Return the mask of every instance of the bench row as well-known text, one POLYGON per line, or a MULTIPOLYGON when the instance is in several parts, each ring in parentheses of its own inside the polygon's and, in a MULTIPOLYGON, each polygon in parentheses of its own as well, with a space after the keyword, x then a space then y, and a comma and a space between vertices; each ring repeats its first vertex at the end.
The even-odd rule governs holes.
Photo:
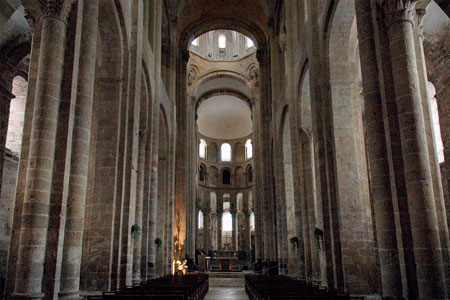
POLYGON ((170 275, 150 280, 140 285, 112 292, 103 292, 101 296, 92 296, 88 297, 89 300, 112 299, 132 299, 136 300, 140 299, 173 300, 202 300, 208 291, 209 283, 209 278, 207 274, 189 274, 182 276, 176 276, 170 275))
POLYGON ((253 275, 247 274, 245 277, 245 288, 250 300, 287 300, 308 299, 315 300, 319 299, 338 300, 343 300, 350 299, 349 294, 340 294, 333 290, 329 290, 325 288, 305 283, 285 276, 279 275, 263 276, 265 275, 253 275))

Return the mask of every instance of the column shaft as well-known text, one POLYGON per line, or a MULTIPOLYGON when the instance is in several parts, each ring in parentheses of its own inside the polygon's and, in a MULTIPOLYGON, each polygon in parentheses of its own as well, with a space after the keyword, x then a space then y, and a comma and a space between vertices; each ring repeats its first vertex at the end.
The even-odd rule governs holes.
POLYGON ((381 273, 382 291, 382 296, 398 297, 402 295, 402 287, 399 257, 397 246, 396 233, 388 157, 387 144, 383 119, 383 110, 380 92, 378 68, 376 54, 370 2, 363 0, 355 0, 355 7, 357 18, 359 45, 361 64, 363 90, 366 110, 365 111, 366 133, 370 171, 370 179, 371 197, 373 202, 375 222, 381 273))
POLYGON ((237 227, 238 229, 237 222, 237 214, 236 212, 232 212, 232 251, 237 251, 237 227))
POLYGON ((149 215, 149 234, 148 241, 149 263, 151 267, 149 272, 151 277, 153 278, 157 276, 156 263, 156 246, 155 241, 157 237, 157 228, 158 190, 158 176, 159 154, 158 150, 159 148, 159 110, 155 100, 152 110, 152 130, 151 139, 149 142, 151 146, 151 163, 150 186, 149 215))
MULTIPOLYGON (((147 137, 147 131, 145 130, 140 132, 139 154, 138 163, 138 170, 137 193, 136 208, 135 223, 142 231, 143 225, 143 213, 144 191, 144 186, 145 170, 146 162, 145 164, 147 137)), ((132 281, 134 285, 141 283, 141 261, 142 239, 142 234, 134 238, 133 243, 133 270, 132 281)))
POLYGON ((210 246, 210 216, 209 209, 206 209, 204 215, 204 220, 203 233, 204 231, 203 238, 204 246, 203 246, 205 254, 208 255, 209 250, 210 246))
POLYGON ((76 39, 74 68, 77 73, 76 84, 76 94, 72 97, 71 104, 75 113, 70 119, 68 137, 72 136, 71 146, 70 170, 67 199, 67 208, 61 276, 61 284, 59 296, 62 299, 79 298, 80 272, 85 211, 85 206, 89 160, 91 126, 93 103, 94 82, 96 59, 98 20, 98 0, 79 1, 78 14, 79 18, 77 26, 78 32, 76 39))
POLYGON ((247 261, 251 261, 251 240, 250 221, 250 214, 248 211, 244 211, 244 233, 243 231, 244 237, 244 246, 243 251, 247 251, 246 252, 247 261))
POLYGON ((413 30, 413 12, 416 1, 406 0, 398 1, 388 0, 383 4, 387 18, 389 43, 400 131, 406 182, 408 203, 410 214, 411 227, 419 293, 420 299, 446 299, 446 293, 436 211, 427 143, 416 59, 413 30))
POLYGON ((64 56, 64 46, 66 30, 66 24, 59 18, 47 16, 42 21, 42 30, 41 45, 39 57, 39 66, 32 126, 32 132, 27 173, 25 196, 22 213, 22 223, 19 246, 15 288, 13 296, 18 298, 39 299, 43 297, 42 288, 45 254, 49 216, 50 199, 55 148, 56 130, 60 98, 64 56))
POLYGON ((222 250, 222 217, 223 211, 218 209, 217 212, 217 249, 215 250, 219 251, 222 250))
POLYGON ((447 293, 450 293, 450 278, 449 235, 447 219, 445 214, 446 210, 442 180, 441 171, 438 159, 436 138, 434 134, 434 126, 432 118, 432 113, 431 100, 429 96, 428 79, 423 43, 424 41, 422 20, 427 10, 423 9, 417 9, 417 26, 415 26, 415 38, 417 63, 421 88, 422 104, 424 112, 425 129, 428 142, 428 147, 434 194, 441 246, 442 256, 444 265, 444 269, 447 285, 447 293))

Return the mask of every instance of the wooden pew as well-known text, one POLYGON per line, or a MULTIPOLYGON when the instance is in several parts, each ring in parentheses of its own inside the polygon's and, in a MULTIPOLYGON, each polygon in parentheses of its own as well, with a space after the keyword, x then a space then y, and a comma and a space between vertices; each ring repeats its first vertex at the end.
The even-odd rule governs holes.
POLYGON ((314 300, 312 299, 344 300, 351 299, 349 294, 339 294, 336 290, 328 289, 313 285, 281 275, 272 275, 268 276, 248 274, 245 277, 245 288, 248 295, 251 300, 279 300, 283 299, 287 300, 308 299, 314 300))
POLYGON ((183 276, 174 276, 170 275, 150 280, 138 286, 131 287, 121 290, 110 292, 103 292, 101 296, 91 296, 87 298, 90 300, 110 299, 108 300, 127 299, 139 300, 142 299, 171 300, 202 300, 208 291, 209 285, 209 276, 206 274, 199 274, 190 274, 183 276))

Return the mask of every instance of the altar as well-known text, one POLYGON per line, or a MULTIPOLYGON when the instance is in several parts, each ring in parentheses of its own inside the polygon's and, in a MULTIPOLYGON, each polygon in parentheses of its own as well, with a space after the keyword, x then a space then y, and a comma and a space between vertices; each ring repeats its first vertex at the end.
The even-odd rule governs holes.
POLYGON ((218 251, 214 254, 216 255, 210 259, 209 267, 209 271, 214 272, 241 272, 242 268, 239 262, 239 260, 236 252, 222 251, 218 251))

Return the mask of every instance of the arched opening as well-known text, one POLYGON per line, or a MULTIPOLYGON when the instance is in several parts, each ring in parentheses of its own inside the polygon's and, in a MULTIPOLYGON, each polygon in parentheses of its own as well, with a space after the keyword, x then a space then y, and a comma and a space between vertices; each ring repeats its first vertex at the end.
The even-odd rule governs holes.
POLYGON ((204 182, 206 178, 206 167, 204 165, 200 165, 199 172, 199 178, 200 182, 204 182))
MULTIPOLYGON (((227 211, 223 213, 222 218, 222 227, 224 232, 231 232, 233 227, 232 226, 232 217, 230 212, 228 211, 227 211)), ((225 244, 230 242, 229 240, 225 239, 223 239, 223 240, 225 244)))
POLYGON ((253 156, 253 147, 252 143, 250 139, 249 138, 246 142, 245 147, 245 154, 246 160, 251 159, 253 156))
POLYGON ((251 165, 250 164, 247 168, 247 184, 249 185, 253 183, 253 169, 251 165))
POLYGON ((218 45, 219 49, 225 49, 226 47, 226 40, 227 40, 225 35, 224 34, 220 34, 218 37, 218 45))
POLYGON ((10 150, 14 155, 19 155, 20 153, 23 133, 26 96, 28 85, 27 81, 21 76, 16 76, 13 80, 12 87, 12 94, 16 97, 11 100, 9 117, 8 124, 6 143, 6 148, 10 150))
POLYGON ((231 183, 231 174, 229 169, 225 169, 224 171, 223 169, 222 176, 222 184, 225 185, 230 185, 231 183))
POLYGON ((198 229, 203 229, 204 225, 204 218, 203 213, 200 209, 199 211, 198 214, 198 229))
POLYGON ((203 139, 201 139, 199 145, 199 157, 205 159, 206 159, 207 155, 207 144, 205 140, 203 139))
MULTIPOLYGON (((243 251, 246 255, 239 255, 240 259, 246 260, 250 258, 250 242, 249 217, 244 217, 244 212, 248 215, 247 204, 243 195, 247 193, 247 161, 253 157, 253 148, 249 149, 251 141, 247 142, 253 135, 253 122, 252 118, 253 100, 257 95, 255 88, 258 78, 258 64, 255 45, 247 47, 246 36, 236 31, 224 29, 217 29, 194 37, 199 41, 197 46, 189 44, 190 55, 187 65, 187 95, 195 98, 195 122, 199 138, 205 140, 207 147, 206 156, 208 162, 200 161, 199 166, 204 163, 208 169, 206 182, 198 181, 197 187, 201 190, 211 188, 224 197, 218 201, 216 210, 212 210, 210 217, 210 244, 219 256, 224 252, 234 252, 243 251)), ((215 262, 211 261, 212 267, 217 266, 215 262)))
POLYGON ((436 148, 438 157, 438 163, 440 164, 445 162, 444 151, 444 147, 442 138, 441 134, 441 130, 439 114, 437 101, 436 96, 436 90, 434 86, 431 82, 428 82, 428 96, 430 103, 432 123, 433 123, 433 131, 435 143, 436 148))
POLYGON ((233 160, 232 159, 232 154, 231 145, 227 143, 223 143, 221 146, 221 161, 225 162, 233 160))

